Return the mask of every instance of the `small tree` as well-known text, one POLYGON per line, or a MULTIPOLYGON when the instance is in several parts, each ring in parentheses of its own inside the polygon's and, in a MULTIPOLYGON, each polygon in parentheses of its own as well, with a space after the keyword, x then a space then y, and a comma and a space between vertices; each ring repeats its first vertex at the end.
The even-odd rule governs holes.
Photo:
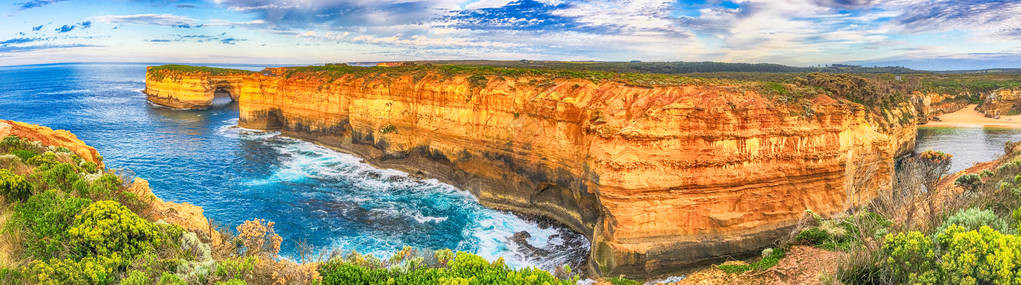
POLYGON ((978 187, 982 185, 982 178, 977 174, 968 174, 960 176, 956 179, 954 184, 961 187, 970 192, 974 192, 978 187))
POLYGON ((930 225, 934 225, 938 219, 935 202, 937 189, 939 184, 949 171, 951 164, 951 155, 940 151, 928 150, 914 158, 916 167, 918 168, 925 190, 924 198, 927 202, 929 213, 929 219, 930 225))

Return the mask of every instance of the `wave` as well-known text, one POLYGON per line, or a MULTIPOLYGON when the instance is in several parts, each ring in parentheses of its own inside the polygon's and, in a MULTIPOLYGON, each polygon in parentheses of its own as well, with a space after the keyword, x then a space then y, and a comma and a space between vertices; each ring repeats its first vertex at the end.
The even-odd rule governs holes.
POLYGON ((262 132, 236 127, 237 119, 232 119, 216 130, 218 134, 269 146, 278 162, 267 175, 242 181, 242 186, 274 188, 272 185, 308 185, 324 193, 310 194, 329 197, 327 210, 316 210, 313 214, 322 217, 323 226, 330 224, 331 218, 366 223, 344 231, 352 235, 332 238, 330 247, 345 250, 354 250, 383 258, 407 244, 417 242, 422 238, 413 235, 449 231, 442 237, 428 237, 431 241, 446 238, 457 239, 452 249, 474 253, 490 260, 501 258, 512 268, 535 267, 552 270, 564 264, 578 265, 588 253, 588 241, 582 236, 560 227, 542 226, 537 222, 524 219, 511 213, 483 207, 474 196, 467 192, 434 179, 417 179, 402 171, 376 168, 353 155, 336 151, 309 142, 285 137, 276 132, 262 132), (533 248, 540 248, 546 254, 536 255, 533 249, 525 248, 515 242, 512 237, 521 232, 527 233, 526 243, 533 248))

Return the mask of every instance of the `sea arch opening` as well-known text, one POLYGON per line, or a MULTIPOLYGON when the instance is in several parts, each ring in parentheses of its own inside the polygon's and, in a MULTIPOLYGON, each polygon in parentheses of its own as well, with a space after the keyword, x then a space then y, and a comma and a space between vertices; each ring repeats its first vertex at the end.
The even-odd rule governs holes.
POLYGON ((213 93, 213 98, 211 104, 212 107, 215 108, 227 106, 235 102, 235 97, 230 91, 228 86, 217 86, 213 93))

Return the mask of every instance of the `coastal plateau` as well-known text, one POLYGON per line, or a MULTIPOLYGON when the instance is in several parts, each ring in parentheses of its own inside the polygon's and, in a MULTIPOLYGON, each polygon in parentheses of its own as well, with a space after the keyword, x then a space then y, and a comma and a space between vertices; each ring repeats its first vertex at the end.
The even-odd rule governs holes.
POLYGON ((861 82, 845 76, 809 75, 808 84, 769 84, 753 81, 701 79, 667 76, 476 67, 399 65, 390 67, 322 66, 266 69, 260 73, 177 66, 149 67, 145 91, 151 102, 175 108, 208 108, 216 92, 225 92, 238 101, 240 127, 271 130, 356 154, 368 163, 441 180, 471 192, 486 206, 552 218, 591 238, 590 270, 599 275, 645 278, 678 272, 682 268, 755 252, 785 235, 807 210, 829 216, 864 203, 891 187, 895 158, 913 150, 917 124, 939 113, 960 109, 965 104, 948 95, 918 91, 880 98, 856 97, 838 91, 826 82, 861 82))

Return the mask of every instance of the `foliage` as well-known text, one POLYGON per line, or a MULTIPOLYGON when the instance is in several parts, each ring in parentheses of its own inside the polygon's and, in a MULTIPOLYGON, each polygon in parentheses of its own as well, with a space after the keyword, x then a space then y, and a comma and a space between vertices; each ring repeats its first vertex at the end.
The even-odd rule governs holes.
POLYGON ((98 255, 103 256, 120 253, 127 257, 131 257, 140 253, 153 251, 167 241, 177 241, 181 234, 181 228, 174 226, 161 227, 140 217, 119 203, 107 200, 93 203, 84 209, 75 217, 72 228, 68 229, 69 242, 74 253, 80 256, 98 255))
POLYGON ((1002 233, 1014 233, 1015 231, 1011 225, 1005 220, 996 215, 993 211, 976 208, 970 208, 961 210, 950 216, 939 227, 934 234, 938 236, 954 224, 968 230, 977 230, 983 226, 988 226, 1002 233))
POLYGON ((15 174, 7 169, 0 169, 0 193, 8 202, 18 201, 22 201, 28 198, 32 192, 32 186, 23 176, 15 174))
MULTIPOLYGON (((577 282, 577 277, 566 279, 559 279, 548 272, 532 268, 528 268, 517 270, 511 269, 500 259, 490 262, 474 254, 459 252, 446 264, 438 264, 427 266, 421 262, 422 258, 416 258, 412 255, 399 254, 387 261, 379 261, 354 253, 345 258, 334 258, 323 264, 319 270, 324 284, 573 284, 577 282)), ((437 251, 436 255, 445 255, 447 251, 437 251)), ((433 256, 439 261, 442 256, 433 256)))
POLYGON ((215 275, 222 278, 231 279, 242 279, 250 276, 258 261, 258 258, 249 256, 251 257, 237 258, 228 258, 217 263, 215 275))
POLYGON ((16 205, 11 221, 7 226, 7 230, 14 230, 23 232, 26 236, 25 243, 25 250, 31 256, 41 259, 47 259, 64 249, 63 245, 67 238, 67 231, 75 217, 80 211, 92 202, 87 199, 72 197, 60 191, 53 189, 31 196, 23 203, 16 205))
POLYGON ((203 73, 213 75, 247 74, 254 72, 250 71, 237 69, 220 68, 200 66, 195 66, 172 64, 156 66, 151 66, 147 68, 147 78, 155 80, 162 80, 169 75, 176 73, 203 73))
POLYGON ((982 183, 982 178, 977 174, 966 174, 961 176, 956 179, 954 184, 963 188, 968 191, 975 191, 982 183))
POLYGON ((885 265, 890 270, 895 283, 934 283, 939 274, 936 270, 936 264, 937 249, 932 239, 916 231, 905 233, 890 234, 885 237, 885 241, 882 247, 883 252, 888 256, 885 261, 885 265))
POLYGON ((67 192, 71 190, 73 184, 81 179, 78 173, 78 168, 70 164, 62 162, 56 162, 52 163, 46 163, 36 168, 33 177, 44 183, 45 187, 52 189, 58 189, 67 192))
POLYGON ((610 282, 610 284, 615 285, 637 285, 642 284, 642 283, 622 277, 612 277, 614 278, 610 278, 606 281, 610 282))
POLYGON ((261 253, 265 253, 272 257, 276 257, 280 249, 282 238, 273 230, 274 222, 265 222, 260 219, 246 221, 237 227, 238 235, 238 239, 242 242, 244 253, 249 256, 259 255, 261 253))
POLYGON ((969 230, 957 225, 951 225, 936 237, 938 243, 931 238, 916 231, 888 235, 883 245, 884 253, 888 255, 885 265, 891 270, 891 276, 896 283, 955 284, 1015 284, 1021 280, 1021 242, 1019 236, 1003 234, 987 226, 983 226, 977 230, 969 230))
POLYGON ((380 133, 385 134, 393 133, 397 131, 397 127, 391 124, 387 124, 380 129, 380 133))
POLYGON ((779 248, 774 250, 771 254, 762 258, 758 261, 750 264, 738 265, 728 265, 726 264, 717 266, 719 269, 729 273, 738 273, 753 270, 762 270, 770 268, 776 265, 785 255, 785 249, 779 248))
POLYGON ((90 256, 79 259, 65 258, 61 259, 55 258, 50 259, 45 262, 38 260, 34 261, 27 266, 26 273, 27 279, 33 283, 48 284, 102 284, 111 283, 115 278, 113 269, 124 264, 123 260, 116 256, 111 258, 99 256, 100 257, 90 256))

